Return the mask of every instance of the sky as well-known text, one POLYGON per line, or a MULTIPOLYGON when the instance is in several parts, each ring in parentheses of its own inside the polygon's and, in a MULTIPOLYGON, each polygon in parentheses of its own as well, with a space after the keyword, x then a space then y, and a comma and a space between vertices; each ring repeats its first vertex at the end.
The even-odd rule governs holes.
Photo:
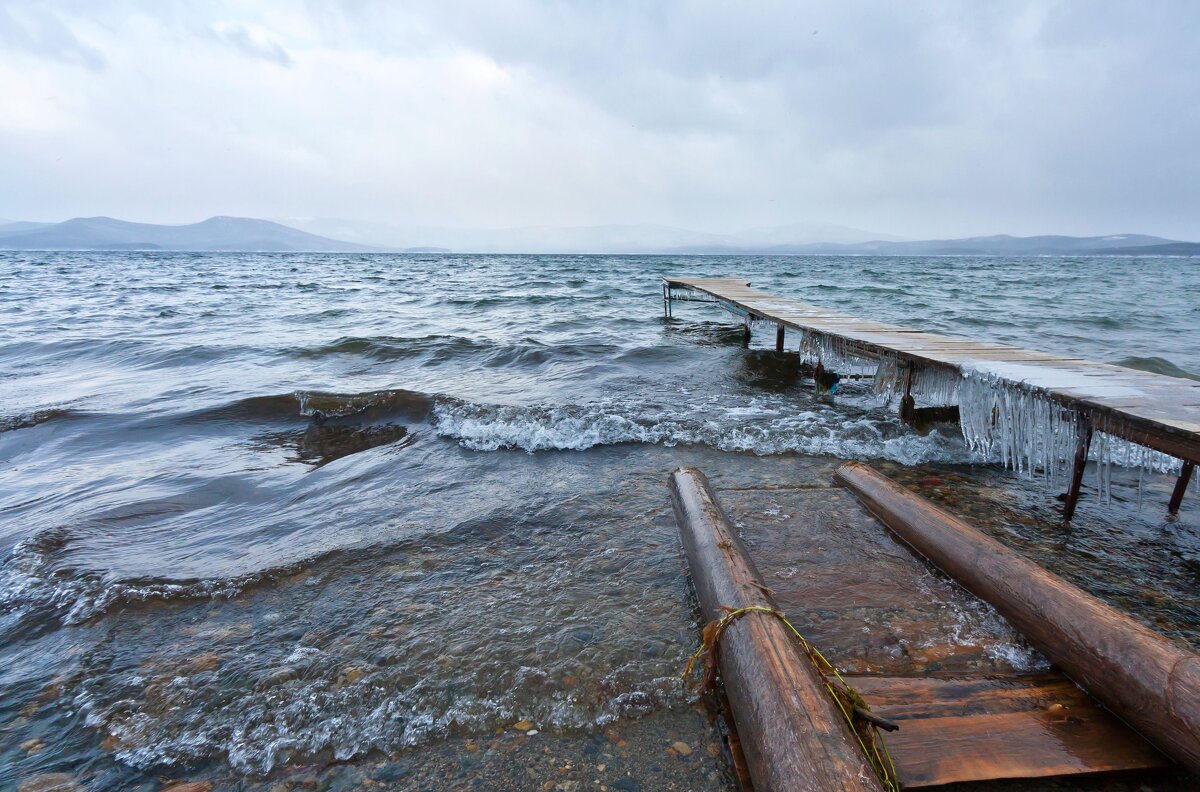
POLYGON ((0 0, 0 218, 49 221, 100 214, 147 222, 189 223, 212 215, 342 218, 379 223, 483 228, 648 223, 719 232, 793 223, 836 223, 909 238, 1009 234, 1138 232, 1200 241, 1200 2, 985 2, 571 2, 420 2, 273 2, 0 0))

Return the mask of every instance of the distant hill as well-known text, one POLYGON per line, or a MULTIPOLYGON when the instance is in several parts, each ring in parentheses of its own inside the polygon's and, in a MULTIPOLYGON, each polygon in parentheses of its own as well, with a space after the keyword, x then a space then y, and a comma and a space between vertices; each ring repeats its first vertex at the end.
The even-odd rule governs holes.
POLYGON ((704 232, 654 224, 562 227, 540 226, 499 229, 450 228, 362 222, 342 219, 291 217, 283 221, 310 232, 402 249, 418 246, 448 247, 460 252, 485 253, 606 254, 661 254, 674 255, 707 254, 974 255, 1125 255, 1133 248, 1150 255, 1186 254, 1186 248, 1151 250, 1151 246, 1193 245, 1159 237, 1137 234, 1079 237, 1056 235, 1021 237, 1005 235, 935 240, 906 240, 860 229, 829 224, 797 223, 725 233, 704 232))
POLYGON ((189 225, 165 225, 134 223, 106 217, 76 218, 55 224, 11 223, 0 227, 0 249, 15 250, 117 250, 293 252, 377 252, 380 248, 322 237, 269 221, 249 218, 217 217, 189 225))
POLYGON ((1122 248, 1105 249, 1096 251, 1097 254, 1108 255, 1143 255, 1166 256, 1200 256, 1200 243, 1192 242, 1169 242, 1171 243, 1140 246, 1134 249, 1122 248))
POLYGON ((438 247, 473 253, 615 254, 652 254, 687 249, 703 252, 740 248, 757 249, 779 244, 848 243, 897 239, 877 232, 829 224, 800 223, 752 229, 736 233, 713 233, 655 224, 612 224, 589 226, 534 226, 488 229, 423 226, 357 221, 333 218, 288 217, 277 220, 312 233, 395 248, 438 247))
POLYGON ((1199 247, 1196 243, 1179 242, 1158 237, 1136 234, 1123 234, 1095 237, 1077 237, 1053 235, 1022 237, 1002 235, 956 239, 911 241, 873 241, 844 244, 829 243, 711 248, 706 246, 678 248, 673 253, 784 254, 903 255, 1128 255, 1135 253, 1145 255, 1187 255, 1187 250, 1199 247))
POLYGON ((47 227, 54 224, 46 223, 4 220, 0 220, 0 237, 8 236, 25 233, 47 227))
POLYGON ((726 234, 710 233, 659 225, 619 225, 493 229, 453 229, 382 224, 311 218, 288 218, 288 222, 308 229, 302 230, 277 222, 252 218, 214 217, 199 223, 176 226, 134 223, 103 217, 73 219, 60 223, 0 222, 0 250, 132 250, 199 251, 392 252, 438 255, 454 251, 480 253, 731 255, 829 254, 834 255, 975 255, 979 256, 1082 255, 1200 255, 1200 244, 1138 234, 1079 237, 1052 235, 1021 237, 1003 235, 937 240, 903 240, 843 226, 799 223, 726 234))

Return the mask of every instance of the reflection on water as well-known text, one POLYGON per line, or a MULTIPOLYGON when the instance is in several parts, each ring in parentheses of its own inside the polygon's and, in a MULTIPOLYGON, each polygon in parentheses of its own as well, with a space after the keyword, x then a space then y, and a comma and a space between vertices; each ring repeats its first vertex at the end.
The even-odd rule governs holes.
POLYGON ((1059 525, 1053 491, 974 461, 952 429, 913 433, 855 382, 834 403, 814 402, 793 354, 772 352, 773 337, 742 350, 740 333, 709 306, 678 306, 674 320, 661 319, 657 275, 671 271, 748 275, 758 286, 882 319, 1111 360, 1134 356, 1200 372, 1196 346, 1163 348, 1162 340, 1195 331, 1200 276, 1172 261, 1087 261, 1105 277, 1053 260, 779 258, 457 257, 419 261, 404 256, 4 254, 0 287, 0 789, 41 773, 65 772, 94 789, 159 788, 159 779, 208 778, 224 789, 300 784, 339 790, 371 781, 390 788, 728 789, 730 782, 713 728, 677 676, 700 631, 666 495, 665 475, 680 464, 704 468, 777 563, 781 590, 806 562, 852 569, 857 559, 892 570, 895 588, 866 581, 803 591, 818 642, 849 670, 880 663, 976 670, 1037 667, 1037 660, 983 608, 894 549, 875 525, 821 492, 839 458, 866 458, 1045 565, 1184 642, 1198 646, 1200 526, 1191 494, 1178 522, 1162 517, 1170 481, 1148 478, 1140 512, 1136 478, 1118 478, 1112 504, 1086 496, 1070 529, 1059 525), (1081 317, 1134 315, 1142 278, 1168 284, 1140 314, 1163 317, 1159 326, 1120 320, 1100 332, 1081 317), (1003 271, 1030 288, 1001 298, 990 284, 1003 271), (850 542, 815 546, 804 528, 850 542), (849 641, 853 624, 873 629, 871 641, 849 641))

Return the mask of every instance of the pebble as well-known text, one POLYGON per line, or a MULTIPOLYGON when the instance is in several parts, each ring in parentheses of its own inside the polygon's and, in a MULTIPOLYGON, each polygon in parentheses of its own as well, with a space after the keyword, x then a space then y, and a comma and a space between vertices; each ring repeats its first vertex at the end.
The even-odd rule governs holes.
POLYGON ((677 753, 683 756, 689 756, 692 752, 692 748, 687 743, 680 741, 676 741, 671 746, 677 753))
POLYGON ((45 748, 45 744, 38 738, 32 738, 21 743, 20 742, 19 748, 29 754, 37 753, 45 748))
POLYGON ((210 792, 213 787, 212 782, 206 781, 193 781, 191 782, 179 782, 171 783, 160 791, 162 792, 210 792))
POLYGON ((84 788, 72 775, 65 773, 47 773, 30 777, 20 782, 17 788, 17 792, 84 792, 84 788))
POLYGON ((512 728, 523 731, 528 731, 532 729, 534 725, 531 721, 527 720, 521 720, 513 724, 512 723, 512 728))
POLYGON ((214 652, 207 652, 196 656, 183 663, 180 670, 189 674, 197 674, 213 670, 219 667, 221 660, 219 655, 214 652))

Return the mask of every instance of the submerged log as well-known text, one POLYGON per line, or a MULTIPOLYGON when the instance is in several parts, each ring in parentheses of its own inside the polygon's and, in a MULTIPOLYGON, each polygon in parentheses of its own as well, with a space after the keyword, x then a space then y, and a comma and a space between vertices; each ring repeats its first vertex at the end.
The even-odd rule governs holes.
POLYGON ((1047 571, 864 464, 851 461, 839 469, 834 477, 854 492, 875 515, 910 546, 973 593, 990 603, 1020 632, 1066 674, 1159 749, 1194 773, 1200 773, 1200 657, 1170 642, 1162 636, 1047 571))
MULTIPOLYGON (((733 621, 722 635, 718 657, 721 675, 756 792, 791 790, 882 792, 882 787, 821 677, 784 623, 768 613, 752 612, 733 621)), ((682 468, 670 476, 671 497, 697 595, 706 622, 722 618, 732 609, 776 606, 704 476, 696 469, 682 468)))

